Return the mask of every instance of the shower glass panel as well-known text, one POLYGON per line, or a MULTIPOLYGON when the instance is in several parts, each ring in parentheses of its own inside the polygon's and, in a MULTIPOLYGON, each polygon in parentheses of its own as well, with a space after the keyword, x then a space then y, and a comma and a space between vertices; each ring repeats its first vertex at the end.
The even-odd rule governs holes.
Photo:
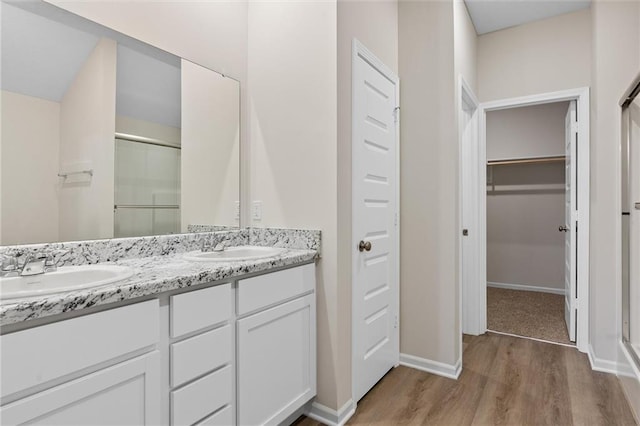
POLYGON ((115 180, 114 233, 115 237, 127 237, 178 233, 180 229, 180 148, 116 139, 115 144, 115 180))
POLYGON ((622 213, 622 254, 623 258, 622 289, 622 336, 623 342, 640 369, 640 261, 640 197, 640 95, 640 75, 629 90, 627 96, 623 98, 622 107, 622 213))

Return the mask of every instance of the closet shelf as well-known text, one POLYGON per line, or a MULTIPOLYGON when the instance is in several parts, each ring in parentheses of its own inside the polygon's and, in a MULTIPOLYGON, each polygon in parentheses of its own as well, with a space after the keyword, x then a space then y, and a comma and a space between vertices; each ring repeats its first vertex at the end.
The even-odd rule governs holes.
POLYGON ((505 159, 487 160, 487 166, 507 165, 526 164, 546 163, 561 162, 565 162, 567 156, 562 155, 558 156, 534 157, 513 158, 509 159, 505 159))

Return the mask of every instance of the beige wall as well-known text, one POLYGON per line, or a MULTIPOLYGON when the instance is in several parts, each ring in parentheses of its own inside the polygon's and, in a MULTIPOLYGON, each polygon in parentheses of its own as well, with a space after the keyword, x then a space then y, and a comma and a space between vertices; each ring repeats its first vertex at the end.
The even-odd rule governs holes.
POLYGON ((249 3, 248 70, 252 172, 251 188, 252 198, 263 202, 263 219, 253 225, 309 228, 322 230, 322 256, 317 269, 318 365, 318 403, 337 409, 338 389, 350 388, 349 379, 340 375, 350 362, 349 353, 339 346, 339 337, 345 324, 338 324, 337 236, 337 153, 336 46, 337 42, 336 3, 323 1, 278 2, 257 1, 249 3))
MULTIPOLYGON (((454 34, 454 48, 456 72, 456 80, 461 74, 476 96, 477 96, 477 67, 478 55, 477 57, 478 40, 473 23, 468 13, 464 0, 453 0, 454 34)), ((460 94, 456 94, 458 99, 460 94)))
POLYGON ((401 353, 453 365, 460 359, 460 343, 458 285, 458 142, 454 68, 454 48, 453 5, 451 1, 427 2, 399 1, 399 68, 401 79, 401 255, 401 353))
POLYGON ((597 358, 609 361, 616 359, 621 314, 616 301, 616 289, 620 287, 620 242, 619 223, 620 195, 619 191, 620 173, 619 164, 620 116, 619 99, 640 69, 640 56, 637 48, 640 43, 638 2, 596 1, 592 4, 593 46, 593 55, 597 60, 593 62, 592 72, 593 80, 591 110, 591 210, 590 295, 591 301, 590 338, 594 353, 597 358))
POLYGON ((239 101, 239 86, 237 81, 224 77, 217 73, 188 61, 182 60, 181 112, 182 116, 181 133, 182 146, 181 153, 181 213, 182 231, 187 233, 187 226, 191 224, 202 224, 235 226, 240 225, 235 218, 235 204, 239 199, 239 101))
POLYGON ((58 241, 58 162, 60 139, 60 107, 59 103, 7 91, 2 91, 1 105, 2 119, 1 139, 2 139, 1 187, 0 214, 0 245, 6 245, 58 241))
POLYGON ((62 181, 59 192, 59 236, 62 241, 83 240, 101 238, 111 238, 113 234, 114 172, 115 97, 116 89, 116 43, 112 40, 102 38, 97 44, 61 101, 60 142, 59 165, 61 172, 77 171, 89 168, 93 170, 93 176, 81 175, 70 176, 62 181))
POLYGON ((587 9, 478 36, 478 95, 480 102, 586 86, 590 86, 591 54, 591 11, 587 9))
MULTIPOLYGON (((352 211, 351 197, 352 173, 351 164, 352 106, 351 102, 352 86, 352 42, 355 37, 360 41, 394 72, 398 74, 398 5, 396 0, 366 1, 339 0, 337 5, 338 51, 337 111, 338 117, 338 188, 338 287, 337 302, 338 322, 341 326, 338 338, 338 348, 351 358, 351 325, 352 301, 351 296, 352 260, 352 211)), ((337 376, 341 378, 337 403, 338 408, 351 398, 351 363, 347 362, 342 364, 337 376)))
MULTIPOLYGON (((564 288, 564 233, 558 232, 558 227, 565 223, 564 163, 530 165, 493 166, 491 172, 492 184, 487 186, 487 281, 491 283, 515 284, 558 289, 564 288)), ((566 102, 548 104, 487 112, 487 157, 491 159, 564 155, 566 102)))
POLYGON ((486 120, 487 148, 487 159, 504 159, 526 157, 537 157, 565 155, 564 143, 565 139, 565 118, 568 107, 568 102, 558 102, 526 107, 512 108, 488 112, 486 120))

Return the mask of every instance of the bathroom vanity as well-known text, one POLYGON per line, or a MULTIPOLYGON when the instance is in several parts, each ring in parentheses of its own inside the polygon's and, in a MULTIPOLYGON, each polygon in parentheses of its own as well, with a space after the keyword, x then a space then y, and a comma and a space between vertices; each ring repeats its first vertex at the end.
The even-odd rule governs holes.
POLYGON ((5 301, 0 306, 3 333, 0 337, 2 381, 0 414, 3 424, 146 424, 185 425, 276 424, 292 419, 316 393, 316 366, 315 249, 287 249, 274 256, 244 261, 195 262, 186 260, 185 253, 117 260, 116 264, 132 267, 134 276, 124 281, 84 291, 5 301))

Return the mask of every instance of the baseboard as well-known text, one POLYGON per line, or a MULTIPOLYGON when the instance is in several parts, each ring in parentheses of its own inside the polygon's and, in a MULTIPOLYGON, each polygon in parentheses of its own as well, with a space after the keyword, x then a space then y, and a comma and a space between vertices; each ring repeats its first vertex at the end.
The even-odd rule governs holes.
POLYGON ((462 370, 462 359, 460 358, 455 365, 440 362, 405 354, 400 354, 400 365, 405 366, 452 379, 458 379, 459 376, 462 370))
POLYGON ((306 413, 307 417, 329 426, 342 426, 355 414, 356 404, 350 399, 337 411, 316 402, 312 402, 310 410, 306 413))
POLYGON ((627 362, 621 361, 619 366, 618 377, 624 394, 628 402, 637 424, 640 424, 640 369, 637 367, 633 358, 624 344, 620 340, 619 345, 619 351, 626 361, 627 362))
POLYGON ((592 370, 600 372, 603 372, 612 374, 617 375, 618 371, 618 363, 614 361, 606 360, 595 357, 595 353, 591 344, 589 344, 588 351, 587 353, 592 370))
POLYGON ((552 288, 540 286, 525 285, 519 284, 502 283, 492 282, 487 282, 487 286, 491 287, 515 290, 524 291, 530 291, 548 293, 561 295, 565 295, 565 290, 563 289, 552 288))

